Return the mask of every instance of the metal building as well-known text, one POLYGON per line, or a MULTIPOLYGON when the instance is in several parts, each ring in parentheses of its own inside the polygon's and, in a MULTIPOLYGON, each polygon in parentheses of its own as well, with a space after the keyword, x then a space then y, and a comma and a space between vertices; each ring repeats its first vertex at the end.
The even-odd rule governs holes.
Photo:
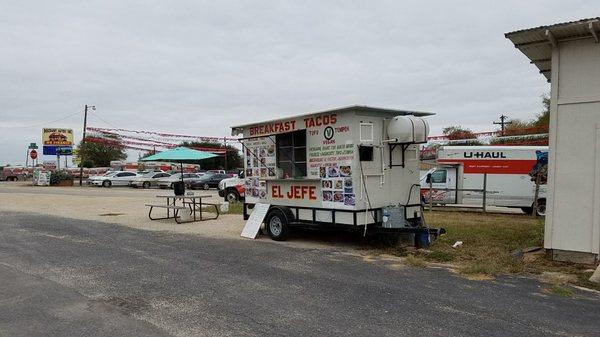
POLYGON ((551 84, 551 102, 549 146, 548 207, 545 226, 545 247, 555 260, 562 260, 588 263, 597 261, 600 248, 600 43, 600 18, 593 18, 510 32, 505 35, 539 70, 551 84))

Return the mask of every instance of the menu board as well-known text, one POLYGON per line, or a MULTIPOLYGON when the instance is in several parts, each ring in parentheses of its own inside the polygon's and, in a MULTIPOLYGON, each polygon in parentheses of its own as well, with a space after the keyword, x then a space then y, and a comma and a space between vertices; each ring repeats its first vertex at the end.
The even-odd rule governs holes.
POLYGON ((276 167, 276 157, 275 142, 268 137, 262 137, 244 141, 245 149, 245 185, 247 197, 262 199, 266 199, 267 195, 265 178, 272 177, 276 177, 277 168, 276 167))
POLYGON ((310 147, 308 155, 309 159, 309 169, 313 174, 318 172, 318 176, 321 180, 321 188, 323 207, 343 208, 342 205, 352 209, 355 205, 355 196, 352 175, 352 162, 354 158, 354 144, 341 144, 336 145, 310 147))

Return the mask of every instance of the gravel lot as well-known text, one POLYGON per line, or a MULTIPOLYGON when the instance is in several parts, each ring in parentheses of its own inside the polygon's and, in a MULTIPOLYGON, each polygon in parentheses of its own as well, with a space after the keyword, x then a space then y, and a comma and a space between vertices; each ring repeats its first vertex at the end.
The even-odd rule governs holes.
MULTIPOLYGON (((91 220, 118 224, 134 228, 157 231, 171 231, 177 233, 192 233, 215 237, 238 237, 245 222, 240 215, 221 215, 218 219, 184 224, 176 224, 174 220, 160 220, 152 221, 148 219, 148 209, 144 204, 158 204, 165 201, 156 197, 156 195, 172 194, 172 190, 148 189, 140 189, 125 187, 117 187, 107 188, 86 186, 82 187, 39 187, 20 182, 14 183, 3 182, 0 186, 0 210, 9 211, 32 212, 84 220, 91 220)), ((212 195, 211 202, 222 202, 215 188, 207 191, 197 190, 192 192, 201 195, 212 195)), ((157 208, 157 212, 163 212, 157 208)))

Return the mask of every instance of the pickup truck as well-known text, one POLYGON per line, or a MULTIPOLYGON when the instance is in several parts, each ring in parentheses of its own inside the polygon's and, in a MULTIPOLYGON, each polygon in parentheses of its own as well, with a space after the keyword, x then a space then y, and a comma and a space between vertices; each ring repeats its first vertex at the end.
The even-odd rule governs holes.
POLYGON ((228 202, 232 202, 241 201, 245 196, 245 191, 244 182, 245 184, 244 176, 242 170, 237 176, 221 180, 221 181, 218 185, 218 192, 219 196, 224 198, 224 200, 228 202))

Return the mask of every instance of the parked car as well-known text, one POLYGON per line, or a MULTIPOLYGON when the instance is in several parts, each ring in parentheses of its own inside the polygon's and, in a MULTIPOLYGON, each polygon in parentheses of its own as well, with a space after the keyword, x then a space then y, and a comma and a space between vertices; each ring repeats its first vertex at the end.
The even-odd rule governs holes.
POLYGON ((158 180, 161 179, 167 178, 171 176, 169 173, 162 172, 161 170, 157 172, 148 172, 138 177, 131 181, 130 186, 138 188, 138 187, 147 188, 154 187, 158 185, 158 180))
POLYGON ((196 179, 192 180, 187 184, 189 188, 194 189, 202 189, 207 190, 212 187, 217 188, 220 181, 221 181, 230 177, 226 174, 220 173, 215 173, 209 172, 196 179))
POLYGON ((88 180, 88 184, 105 187, 118 186, 127 186, 139 175, 135 172, 123 171, 109 171, 105 175, 97 176, 91 176, 88 180))
POLYGON ((221 170, 215 169, 213 170, 209 170, 206 172, 210 173, 221 174, 226 174, 226 171, 225 170, 221 170))
MULTIPOLYGON (((157 186, 162 189, 169 188, 173 188, 173 184, 176 182, 181 181, 182 179, 181 173, 176 173, 166 178, 162 178, 157 180, 157 186)), ((199 177, 199 175, 195 173, 185 173, 183 174, 183 178, 184 184, 185 184, 191 180, 200 178, 199 177)))
POLYGON ((244 175, 243 171, 234 177, 228 178, 221 181, 218 186, 218 192, 219 196, 224 198, 225 201, 230 202, 234 202, 242 200, 245 196, 244 175))

